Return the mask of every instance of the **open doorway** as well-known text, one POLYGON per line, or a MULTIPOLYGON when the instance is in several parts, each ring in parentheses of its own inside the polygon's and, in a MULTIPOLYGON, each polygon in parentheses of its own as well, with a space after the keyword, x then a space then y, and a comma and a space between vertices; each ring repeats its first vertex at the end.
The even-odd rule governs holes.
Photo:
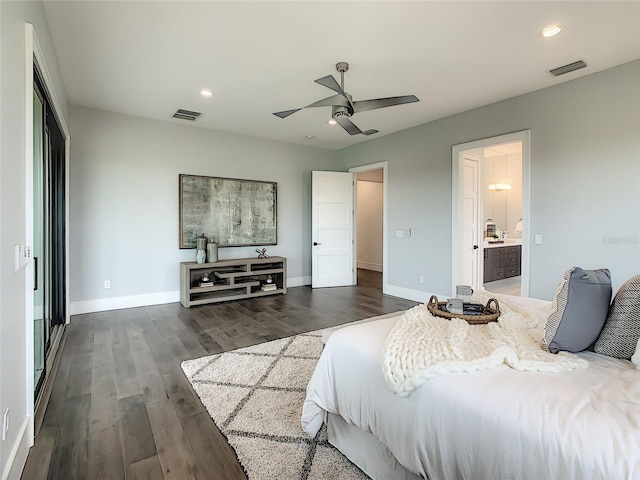
POLYGON ((384 182, 382 169, 376 169, 355 174, 356 190, 356 235, 357 285, 367 286, 382 290, 383 256, 383 190, 384 182))
POLYGON ((453 248, 452 292, 457 284, 471 285, 475 289, 483 288, 498 293, 528 296, 529 288, 529 245, 527 237, 530 199, 530 131, 525 131, 453 146, 453 248))
POLYGON ((387 177, 388 161, 351 168, 347 172, 312 171, 312 288, 337 286, 360 285, 388 292, 387 275, 387 214, 387 177))
POLYGON ((493 292, 519 296, 521 294, 522 218, 522 141, 493 145, 483 148, 482 186, 483 192, 482 213, 481 217, 484 221, 482 282, 485 289, 493 292))
POLYGON ((386 239, 386 189, 387 161, 368 165, 349 169, 354 175, 355 199, 355 232, 354 251, 356 278, 357 285, 374 288, 385 293, 386 289, 386 239))

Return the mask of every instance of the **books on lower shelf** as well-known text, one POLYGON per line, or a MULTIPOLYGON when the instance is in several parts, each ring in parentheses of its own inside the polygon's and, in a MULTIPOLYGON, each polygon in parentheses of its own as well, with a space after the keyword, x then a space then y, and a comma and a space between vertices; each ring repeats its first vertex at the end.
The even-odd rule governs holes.
POLYGON ((269 284, 264 284, 261 286, 261 290, 264 291, 273 291, 278 289, 277 285, 273 283, 269 284))

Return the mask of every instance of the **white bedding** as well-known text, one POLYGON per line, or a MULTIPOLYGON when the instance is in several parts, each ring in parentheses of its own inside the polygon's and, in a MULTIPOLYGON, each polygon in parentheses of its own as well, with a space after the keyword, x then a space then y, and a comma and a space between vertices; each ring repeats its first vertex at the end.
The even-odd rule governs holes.
MULTIPOLYGON (((630 362, 583 351, 579 356, 589 362, 589 368, 560 374, 516 371, 505 366, 472 373, 453 373, 428 380, 405 398, 398 397, 387 386, 382 371, 381 362, 384 343, 397 319, 393 317, 336 330, 329 339, 308 386, 302 416, 302 426, 309 435, 315 435, 323 423, 326 411, 339 415, 347 422, 373 435, 390 449, 399 462, 408 470, 431 480, 460 478, 477 479, 523 479, 532 478, 555 479, 619 479, 640 478, 640 374, 630 362)), ((551 303, 528 299, 518 299, 543 319, 551 303)))
MULTIPOLYGON (((400 396, 405 396, 431 378, 450 373, 470 372, 489 369, 504 363, 515 370, 559 373, 588 367, 588 362, 564 351, 554 355, 540 348, 542 329, 538 328, 539 318, 527 309, 510 302, 502 302, 499 321, 478 325, 470 325, 464 320, 456 318, 448 319, 432 315, 424 303, 408 310, 398 317, 385 343, 382 361, 382 367, 388 387, 400 396)), ((484 291, 473 296, 484 305, 494 295, 484 291)))

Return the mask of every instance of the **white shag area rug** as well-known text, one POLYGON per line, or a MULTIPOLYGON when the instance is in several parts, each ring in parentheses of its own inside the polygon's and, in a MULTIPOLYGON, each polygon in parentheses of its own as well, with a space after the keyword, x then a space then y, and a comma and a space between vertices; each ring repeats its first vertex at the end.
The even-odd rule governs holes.
POLYGON ((328 442, 325 427, 311 440, 301 428, 301 413, 308 383, 322 350, 322 331, 316 331, 219 354, 183 362, 181 367, 215 423, 231 445, 250 480, 353 480, 369 478, 328 442))

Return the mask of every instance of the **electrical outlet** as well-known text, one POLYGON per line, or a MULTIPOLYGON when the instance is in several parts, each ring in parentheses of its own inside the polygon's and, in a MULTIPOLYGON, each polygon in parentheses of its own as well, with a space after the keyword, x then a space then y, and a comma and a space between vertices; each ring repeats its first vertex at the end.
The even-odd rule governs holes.
POLYGON ((424 284, 424 277, 425 276, 421 275, 419 277, 419 282, 420 284, 424 284))
POLYGON ((9 419, 10 421, 9 412, 10 410, 8 406, 4 411, 3 413, 2 430, 2 440, 3 442, 7 439, 6 438, 9 428, 9 419))
POLYGON ((105 280, 104 283, 104 288, 106 289, 110 289, 111 286, 110 281, 111 280, 105 280))

